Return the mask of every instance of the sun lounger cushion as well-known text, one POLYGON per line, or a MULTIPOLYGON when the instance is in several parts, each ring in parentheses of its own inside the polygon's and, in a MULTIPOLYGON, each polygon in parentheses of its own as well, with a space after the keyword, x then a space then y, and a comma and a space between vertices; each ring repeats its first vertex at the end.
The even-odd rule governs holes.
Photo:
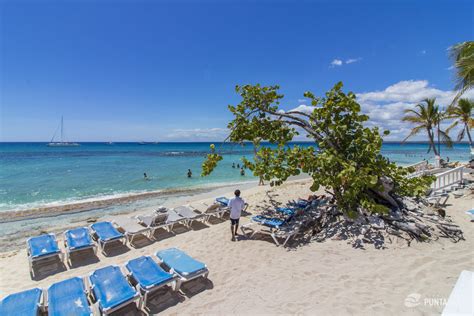
POLYGON ((138 295, 138 294, 128 282, 118 266, 108 266, 103 268, 102 268, 95 271, 91 274, 90 279, 94 295, 98 302, 101 309, 111 309, 124 303, 131 300, 138 295))
POLYGON ((206 265, 201 262, 196 260, 188 255, 184 252, 176 248, 171 248, 157 252, 157 257, 166 265, 171 268, 179 274, 183 276, 191 275, 196 274, 203 271, 207 269, 206 265))
POLYGON ((277 210, 276 211, 285 215, 290 216, 295 214, 296 210, 294 208, 280 207, 275 209, 277 210))
POLYGON ((88 304, 87 298, 85 292, 85 288, 83 280, 77 277, 74 277, 51 285, 48 290, 48 315, 74 315, 81 316, 92 315, 92 311, 88 304))
POLYGON ((45 234, 37 237, 33 237, 28 240, 28 244, 30 252, 30 257, 35 258, 45 256, 60 252, 57 242, 53 235, 49 234, 45 234))
POLYGON ((95 232, 100 240, 106 241, 115 239, 123 237, 123 234, 118 231, 110 222, 99 222, 91 225, 91 227, 95 232))
POLYGON ((34 288, 29 290, 9 295, 4 298, 0 301, 0 315, 5 316, 26 316, 33 315, 35 316, 39 314, 40 302, 42 290, 38 288, 34 288))
POLYGON ((255 222, 261 223, 263 225, 273 228, 278 228, 286 222, 287 221, 277 218, 273 218, 260 215, 259 215, 252 217, 252 219, 255 222))
POLYGON ((216 197, 216 202, 217 202, 224 206, 228 206, 229 202, 229 199, 225 197, 218 197, 217 199, 216 197))
POLYGON ((67 243, 67 247, 72 250, 84 248, 89 247, 93 245, 93 243, 89 234, 89 230, 84 227, 65 231, 65 236, 67 243))
POLYGON ((151 257, 147 256, 143 256, 136 259, 129 261, 126 265, 126 267, 130 272, 135 280, 139 283, 142 288, 147 289, 157 286, 164 283, 168 282, 174 278, 173 275, 163 270, 151 257))

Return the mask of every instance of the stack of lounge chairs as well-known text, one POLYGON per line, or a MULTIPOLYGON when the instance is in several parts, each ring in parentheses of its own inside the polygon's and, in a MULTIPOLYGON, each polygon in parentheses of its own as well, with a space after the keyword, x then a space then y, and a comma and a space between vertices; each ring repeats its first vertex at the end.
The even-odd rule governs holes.
POLYGON ((37 315, 46 312, 50 315, 93 315, 93 310, 98 309, 102 315, 107 315, 130 304, 135 303, 140 310, 145 310, 148 298, 151 293, 165 286, 169 286, 175 291, 179 291, 181 283, 201 277, 207 278, 209 273, 206 264, 196 260, 177 248, 173 248, 161 251, 156 254, 158 262, 150 256, 144 256, 131 260, 122 268, 118 266, 108 266, 94 271, 86 278, 75 277, 53 284, 46 290, 35 288, 6 296, 0 302, 0 315, 5 316, 28 315, 37 315))

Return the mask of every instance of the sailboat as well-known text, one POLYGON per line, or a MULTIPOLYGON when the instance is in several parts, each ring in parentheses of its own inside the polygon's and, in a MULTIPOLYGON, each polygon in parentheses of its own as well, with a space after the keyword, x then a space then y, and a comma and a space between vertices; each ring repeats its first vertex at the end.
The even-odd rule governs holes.
POLYGON ((61 121, 60 126, 61 136, 60 141, 54 141, 55 135, 56 137, 57 129, 53 136, 51 140, 47 145, 47 146, 52 147, 66 147, 79 146, 79 144, 74 142, 70 142, 64 141, 64 135, 63 120, 63 116, 61 116, 61 121))

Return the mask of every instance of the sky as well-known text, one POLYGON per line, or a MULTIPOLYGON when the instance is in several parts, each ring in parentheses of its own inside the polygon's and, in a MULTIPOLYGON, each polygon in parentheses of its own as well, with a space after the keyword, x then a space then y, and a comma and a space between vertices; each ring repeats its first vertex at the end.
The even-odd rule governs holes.
POLYGON ((409 133, 410 125, 400 122, 404 110, 427 97, 437 97, 441 106, 448 105, 453 96, 454 74, 447 49, 454 44, 474 39, 474 5, 472 1, 401 0, 397 1, 113 1, 48 1, 0 0, 0 141, 49 141, 64 116, 66 138, 71 141, 218 141, 226 137, 226 125, 232 118, 226 106, 240 102, 234 90, 236 84, 280 85, 284 98, 281 106, 283 110, 308 107, 303 93, 308 90, 320 96, 340 80, 344 83, 344 89, 356 93, 363 111, 371 117, 370 125, 392 130, 387 140, 401 140, 409 133))

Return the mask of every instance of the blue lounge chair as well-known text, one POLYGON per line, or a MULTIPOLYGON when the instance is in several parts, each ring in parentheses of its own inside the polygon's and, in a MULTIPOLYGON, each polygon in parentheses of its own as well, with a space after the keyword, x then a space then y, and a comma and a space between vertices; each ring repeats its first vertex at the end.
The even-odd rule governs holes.
POLYGON ((262 234, 270 235, 277 246, 281 244, 285 247, 290 238, 299 233, 300 229, 303 224, 303 221, 298 221, 292 220, 294 216, 290 216, 286 219, 284 219, 262 216, 263 215, 258 215, 251 218, 251 223, 241 226, 241 232, 249 238, 253 238, 257 233, 262 234), (257 223, 259 228, 256 229, 252 227, 257 223), (253 233, 249 234, 248 235, 247 230, 249 230, 253 233), (279 239, 283 239, 283 243, 280 243, 279 239))
POLYGON ((178 288, 180 287, 181 283, 189 281, 197 278, 201 276, 207 279, 209 272, 207 266, 203 263, 194 259, 179 249, 175 248, 172 248, 160 251, 155 254, 160 262, 166 267, 170 269, 170 273, 175 273, 179 278, 178 288))
POLYGON ((38 288, 34 288, 29 290, 9 295, 4 298, 0 301, 0 315, 5 316, 35 316, 40 314, 42 293, 42 290, 38 288))
POLYGON ((256 215, 258 216, 254 216, 250 219, 254 222, 259 223, 265 226, 272 228, 278 228, 287 222, 288 221, 283 219, 277 218, 264 216, 260 215, 256 215))
POLYGON ((471 221, 474 221, 474 209, 470 209, 472 210, 466 211, 466 215, 467 214, 471 216, 471 221))
POLYGON ((295 208, 283 207, 278 207, 277 209, 276 207, 276 212, 280 213, 286 216, 293 216, 295 214, 297 210, 295 208))
POLYGON ((223 206, 227 207, 229 203, 229 199, 225 197, 219 197, 215 199, 216 202, 221 204, 223 206))
POLYGON ((96 301, 96 303, 101 312, 106 315, 123 307, 131 303, 136 303, 139 308, 138 304, 140 296, 138 292, 130 285, 118 266, 108 266, 97 270, 90 274, 89 279, 93 296, 96 301))
POLYGON ((97 248, 90 236, 90 230, 86 227, 81 227, 75 229, 64 231, 64 241, 66 252, 66 261, 70 264, 70 254, 73 252, 80 251, 88 249, 93 249, 95 254, 97 249, 97 248))
POLYGON ((179 290, 176 276, 163 270, 150 256, 144 256, 128 261, 125 268, 130 272, 128 276, 134 283, 142 298, 141 306, 142 308, 146 306, 148 297, 151 293, 167 285, 173 286, 173 290, 175 291, 179 290))
POLYGON ((117 241, 121 241, 124 245, 126 241, 125 235, 121 233, 114 227, 112 223, 108 222, 98 222, 91 225, 90 227, 93 233, 93 237, 97 240, 100 250, 105 254, 104 249, 107 244, 117 241))
POLYGON ((63 259, 63 255, 58 246, 55 234, 45 234, 36 237, 32 237, 27 240, 27 253, 29 261, 30 272, 34 277, 33 263, 41 260, 53 257, 58 256, 61 261, 63 259))
POLYGON ((64 316, 68 315, 83 316, 87 316, 94 315, 89 305, 87 298, 87 294, 83 280, 77 276, 54 284, 49 287, 47 292, 48 310, 48 316, 64 316))

